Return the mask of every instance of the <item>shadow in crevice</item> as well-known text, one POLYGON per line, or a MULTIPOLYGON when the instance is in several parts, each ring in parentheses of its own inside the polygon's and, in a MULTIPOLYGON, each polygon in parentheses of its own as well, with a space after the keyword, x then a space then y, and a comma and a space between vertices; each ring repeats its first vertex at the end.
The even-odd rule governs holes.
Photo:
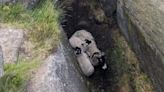
MULTIPOLYGON (((112 50, 113 46, 113 42, 111 34, 111 31, 118 27, 117 26, 116 21, 112 23, 104 23, 96 21, 90 11, 91 11, 90 7, 86 4, 82 4, 78 2, 80 0, 75 0, 71 5, 72 9, 70 10, 66 8, 64 9, 65 13, 64 15, 65 15, 62 20, 63 20, 61 24, 68 38, 70 38, 72 34, 78 30, 83 29, 85 29, 91 33, 95 39, 96 42, 99 49, 106 53, 106 60, 109 67, 108 70, 104 71, 98 68, 96 70, 95 74, 89 78, 86 78, 87 81, 87 85, 91 92, 112 92, 111 89, 111 85, 114 81, 113 78, 115 75, 114 70, 111 70, 110 65, 111 67, 112 62, 110 62, 110 54, 112 50)), ((113 20, 115 20, 114 18, 113 20)))

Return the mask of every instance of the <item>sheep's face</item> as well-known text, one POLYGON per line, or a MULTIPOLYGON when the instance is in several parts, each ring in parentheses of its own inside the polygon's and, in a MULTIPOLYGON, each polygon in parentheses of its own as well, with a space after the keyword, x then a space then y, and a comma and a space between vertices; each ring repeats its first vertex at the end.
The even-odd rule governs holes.
POLYGON ((103 52, 95 52, 92 57, 92 58, 94 65, 96 65, 103 64, 105 61, 104 55, 105 56, 103 52))
POLYGON ((101 53, 97 52, 95 53, 94 54, 92 58, 93 62, 92 60, 93 63, 91 63, 95 66, 99 66, 104 70, 108 69, 107 68, 107 65, 105 61, 105 55, 102 51, 101 53))

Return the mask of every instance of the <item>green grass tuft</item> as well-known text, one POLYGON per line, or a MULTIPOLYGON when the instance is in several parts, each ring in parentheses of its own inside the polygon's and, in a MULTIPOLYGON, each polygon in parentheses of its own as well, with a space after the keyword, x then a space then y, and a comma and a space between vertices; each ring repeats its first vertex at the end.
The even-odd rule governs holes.
POLYGON ((25 92, 25 88, 30 77, 31 72, 39 65, 38 59, 41 60, 43 59, 40 57, 44 57, 44 54, 46 54, 54 48, 58 41, 60 32, 59 29, 59 19, 60 13, 59 9, 55 8, 52 0, 41 0, 39 4, 32 10, 28 10, 24 8, 21 4, 7 5, 0 5, 0 23, 10 25, 15 27, 18 28, 27 29, 24 31, 26 31, 28 39, 29 40, 36 46, 32 52, 35 52, 36 57, 33 59, 28 60, 24 61, 22 58, 22 60, 18 60, 18 63, 16 64, 6 64, 4 70, 5 70, 5 74, 4 76, 0 78, 0 92, 25 92))
POLYGON ((5 69, 5 75, 1 78, 0 79, 0 92, 25 92, 26 88, 25 88, 27 84, 26 84, 30 77, 30 71, 34 70, 39 65, 38 62, 34 61, 29 62, 25 61, 22 61, 16 64, 9 64, 5 65, 4 71, 5 69))

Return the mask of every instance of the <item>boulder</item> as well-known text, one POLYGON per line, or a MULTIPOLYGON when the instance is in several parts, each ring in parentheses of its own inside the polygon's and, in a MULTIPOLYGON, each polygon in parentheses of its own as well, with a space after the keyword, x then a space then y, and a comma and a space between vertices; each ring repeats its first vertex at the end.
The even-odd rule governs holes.
POLYGON ((154 86, 155 85, 157 92, 164 92, 164 4, 163 0, 117 0, 117 20, 120 28, 122 32, 131 46, 138 56, 141 62, 140 62, 144 71, 150 76, 153 81, 154 86))
POLYGON ((4 61, 3 60, 3 53, 0 45, 0 77, 2 77, 4 73, 3 66, 4 61))
POLYGON ((24 40, 24 33, 22 29, 17 29, 6 27, 1 27, 0 30, 0 45, 2 48, 4 60, 4 63, 15 63, 17 60, 17 58, 19 54, 19 50, 24 40))

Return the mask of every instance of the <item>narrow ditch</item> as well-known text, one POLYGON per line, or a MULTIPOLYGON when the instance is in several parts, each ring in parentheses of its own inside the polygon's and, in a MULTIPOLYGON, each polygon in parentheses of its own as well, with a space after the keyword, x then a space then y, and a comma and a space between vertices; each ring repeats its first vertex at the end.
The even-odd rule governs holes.
MULTIPOLYGON (((108 18, 104 15, 103 14, 102 10, 103 10, 100 3, 92 3, 86 0, 66 0, 66 3, 64 0, 60 0, 60 4, 64 11, 63 18, 61 24, 68 38, 69 39, 75 31, 82 29, 85 29, 91 33, 94 37, 98 47, 101 50, 106 53, 106 60, 109 67, 108 70, 104 71, 100 69, 96 69, 96 71, 93 76, 89 78, 85 78, 87 82, 86 84, 90 92, 137 92, 136 89, 136 85, 134 85, 134 80, 135 80, 132 76, 138 75, 138 71, 139 73, 140 71, 138 68, 138 63, 136 63, 137 60, 135 56, 132 56, 136 59, 132 61, 129 65, 124 62, 128 63, 128 59, 127 62, 125 59, 129 58, 127 54, 127 58, 124 58, 123 52, 118 47, 117 49, 116 43, 113 38, 114 33, 116 33, 121 34, 117 32, 114 32, 119 30, 119 29, 117 25, 116 18, 116 12, 109 18, 108 18), (123 82, 119 84, 119 80, 123 81, 123 82), (132 73, 135 72, 135 74, 132 73)), ((117 40, 117 37, 120 38, 120 35, 119 35, 115 37, 117 40)))
MULTIPOLYGON (((113 27, 112 28, 110 23, 110 25, 107 23, 102 23, 94 19, 94 15, 91 14, 90 6, 87 5, 86 2, 83 2, 79 3, 79 0, 77 0, 73 2, 72 5, 67 8, 63 9, 65 10, 64 16, 65 15, 63 19, 62 24, 64 30, 68 37, 69 38, 70 38, 72 34, 76 31, 81 29, 85 29, 90 32, 91 32, 95 39, 99 49, 106 53, 106 56, 109 56, 110 54, 111 49, 113 48, 112 43, 111 32, 114 26, 115 28, 117 25, 113 23, 117 23, 115 22, 112 23, 113 27)), ((87 78, 87 85, 90 91, 93 92, 109 92, 111 89, 110 85, 111 85, 114 75, 111 70, 112 69, 108 68, 108 70, 104 71, 100 69, 96 69, 96 71, 94 75, 90 78, 87 78)), ((110 66, 110 59, 111 58, 107 57, 106 58, 108 65, 109 66, 110 66)))

